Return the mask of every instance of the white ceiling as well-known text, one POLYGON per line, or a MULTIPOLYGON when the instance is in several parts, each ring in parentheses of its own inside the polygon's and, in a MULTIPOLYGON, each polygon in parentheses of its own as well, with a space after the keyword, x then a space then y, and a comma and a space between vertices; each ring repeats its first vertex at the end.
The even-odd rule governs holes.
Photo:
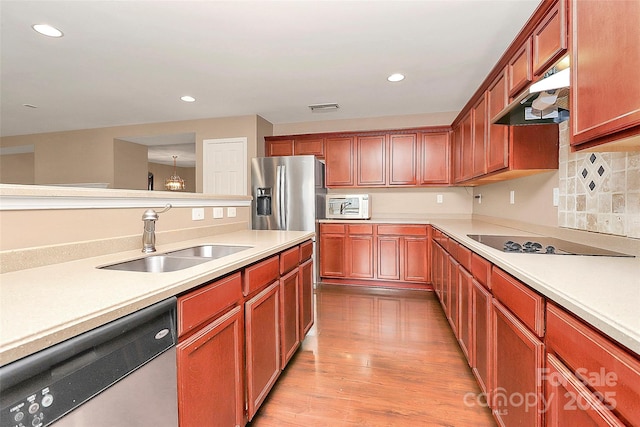
POLYGON ((1 1, 0 6, 0 109, 0 131, 3 136, 131 124, 258 114, 274 124, 324 120, 460 111, 538 5, 540 0, 307 1, 1 1), (64 31, 64 38, 54 39, 38 35, 30 25, 45 22, 64 31), (341 107, 335 112, 311 113, 308 104, 335 102, 341 107), (385 78, 394 72, 404 72, 406 80, 391 84, 385 78), (187 94, 198 98, 194 103, 181 102, 179 97, 187 94), (29 103, 39 108, 22 106, 29 103))

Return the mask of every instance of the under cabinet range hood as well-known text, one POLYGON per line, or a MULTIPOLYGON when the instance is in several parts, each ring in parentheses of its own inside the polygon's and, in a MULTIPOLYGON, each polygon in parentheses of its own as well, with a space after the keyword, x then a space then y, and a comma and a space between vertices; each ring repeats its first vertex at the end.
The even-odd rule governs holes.
POLYGON ((491 120, 492 124, 513 125, 556 124, 568 120, 569 116, 568 100, 570 79, 570 69, 566 68, 559 72, 554 68, 547 73, 543 79, 533 84, 517 97, 504 109, 491 120))

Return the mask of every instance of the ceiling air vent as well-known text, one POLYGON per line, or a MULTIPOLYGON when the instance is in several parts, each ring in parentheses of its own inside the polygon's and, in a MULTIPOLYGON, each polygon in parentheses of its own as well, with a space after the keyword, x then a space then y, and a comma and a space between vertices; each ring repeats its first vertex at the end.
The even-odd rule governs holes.
POLYGON ((336 103, 326 103, 322 104, 316 104, 310 105, 308 106, 312 112, 323 112, 334 111, 338 109, 340 106, 336 103))

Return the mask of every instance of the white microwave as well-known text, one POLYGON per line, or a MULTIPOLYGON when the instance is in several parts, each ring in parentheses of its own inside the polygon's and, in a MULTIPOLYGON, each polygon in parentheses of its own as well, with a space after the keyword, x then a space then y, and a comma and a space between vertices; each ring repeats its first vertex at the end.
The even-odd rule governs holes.
POLYGON ((357 195, 326 195, 326 217, 330 219, 371 219, 370 204, 370 196, 367 194, 361 194, 357 195))

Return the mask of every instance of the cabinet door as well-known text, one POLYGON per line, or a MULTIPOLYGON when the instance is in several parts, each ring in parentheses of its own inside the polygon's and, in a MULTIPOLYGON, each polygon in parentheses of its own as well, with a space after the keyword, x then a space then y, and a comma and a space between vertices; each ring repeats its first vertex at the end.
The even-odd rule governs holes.
POLYGON ((473 124, 473 119, 472 115, 473 109, 471 109, 462 121, 462 135, 461 158, 461 180, 467 180, 473 178, 473 149, 474 145, 473 138, 474 136, 472 131, 473 129, 472 122, 473 124))
POLYGON ((566 0, 558 0, 556 4, 548 11, 546 15, 533 32, 533 70, 535 75, 541 75, 561 57, 567 51, 566 8, 566 0))
POLYGON ((428 242, 427 238, 415 237, 402 237, 402 244, 403 252, 401 256, 403 262, 403 266, 401 280, 414 282, 427 283, 429 275, 428 262, 428 242))
POLYGON ((294 155, 313 155, 319 158, 324 158, 324 138, 317 138, 315 139, 298 139, 294 140, 294 155))
POLYGON ((280 355, 280 283, 277 281, 249 300, 245 304, 246 352, 246 365, 248 420, 251 420, 266 397, 281 372, 280 355))
POLYGON ((454 334, 458 339, 459 333, 458 327, 459 323, 458 297, 459 299, 459 274, 458 276, 459 263, 451 256, 447 254, 447 273, 449 294, 448 301, 447 317, 454 334))
POLYGON ((591 141, 598 142, 598 138, 604 138, 601 142, 616 138, 616 133, 622 132, 626 136, 638 135, 640 123, 640 79, 637 74, 640 69, 640 50, 637 43, 640 38, 640 27, 638 20, 640 13, 640 1, 577 1, 570 1, 571 27, 571 118, 570 122, 572 141, 572 145, 583 144, 591 141))
POLYGON ((313 325, 314 321, 314 305, 313 284, 314 280, 313 273, 313 259, 310 259, 300 265, 299 270, 300 292, 300 330, 300 340, 303 340, 306 335, 313 325))
POLYGON ((588 427, 625 426, 599 398, 595 395, 557 358, 550 354, 547 357, 545 392, 545 400, 547 407, 545 413, 546 421, 545 425, 551 427, 577 426, 588 427))
POLYGON ((243 425, 244 409, 243 364, 243 308, 239 306, 206 326, 201 330, 177 345, 179 423, 183 426, 218 426, 223 427, 243 425))
POLYGON ((266 156, 292 156, 294 153, 294 139, 288 140, 266 141, 266 156))
POLYGON ((452 130, 452 145, 453 167, 453 177, 454 183, 460 183, 463 179, 463 162, 462 158, 463 146, 463 127, 461 122, 452 130))
POLYGON ((371 279, 374 278, 375 269, 374 258, 374 239, 373 235, 353 235, 349 234, 348 245, 349 249, 348 254, 349 266, 348 273, 348 277, 355 278, 371 279))
POLYGON ((354 139, 348 136, 343 138, 327 138, 325 143, 326 163, 326 172, 325 181, 327 187, 345 187, 354 186, 355 182, 355 168, 356 162, 354 144, 354 139))
POLYGON ((472 279, 472 286, 471 290, 472 294, 472 353, 472 370, 483 392, 487 395, 488 401, 491 401, 491 382, 492 372, 491 368, 493 347, 492 342, 492 330, 491 326, 492 318, 492 295, 484 286, 474 279, 472 279))
POLYGON ((377 278, 383 280, 400 280, 400 237, 396 236, 378 236, 377 241, 378 265, 377 278))
POLYGON ((358 137, 356 142, 357 152, 357 186, 384 186, 386 183, 386 135, 374 136, 358 137))
POLYGON ((473 108, 473 155, 472 176, 477 177, 486 173, 486 150, 485 145, 486 139, 487 117, 487 113, 486 96, 483 96, 473 108))
POLYGON ((472 323, 473 319, 472 314, 472 276, 461 264, 458 269, 459 293, 458 305, 459 309, 459 314, 458 339, 460 346, 470 365, 472 365, 473 348, 472 343, 472 323))
POLYGON ((396 135, 392 134, 389 137, 389 185, 417 185, 418 154, 417 139, 417 134, 400 134, 396 135))
POLYGON ((529 83, 531 82, 533 77, 532 68, 531 47, 532 43, 531 38, 528 38, 517 52, 513 56, 507 65, 508 78, 509 96, 514 97, 529 83))
POLYGON ((544 365, 544 344, 533 334, 501 304, 494 298, 493 303, 493 361, 492 365, 493 375, 493 390, 491 399, 494 416, 500 425, 507 426, 515 425, 537 427, 542 425, 542 380, 541 375, 544 365))
POLYGON ((335 277, 339 278, 346 277, 346 238, 345 234, 327 234, 320 232, 320 275, 323 277, 335 277))
POLYGON ((299 346, 300 342, 300 308, 299 303, 300 299, 299 278, 298 269, 296 268, 285 276, 280 279, 280 328, 281 368, 283 370, 299 346))
POLYGON ((489 87, 487 93, 488 125, 487 148, 487 172, 493 172, 508 167, 509 126, 490 124, 491 120, 495 116, 506 107, 508 102, 507 87, 506 70, 504 70, 489 87))
POLYGON ((449 132, 441 132, 437 133, 425 133, 421 134, 420 152, 420 178, 419 185, 440 184, 449 184, 450 180, 450 160, 449 153, 450 149, 449 132))

